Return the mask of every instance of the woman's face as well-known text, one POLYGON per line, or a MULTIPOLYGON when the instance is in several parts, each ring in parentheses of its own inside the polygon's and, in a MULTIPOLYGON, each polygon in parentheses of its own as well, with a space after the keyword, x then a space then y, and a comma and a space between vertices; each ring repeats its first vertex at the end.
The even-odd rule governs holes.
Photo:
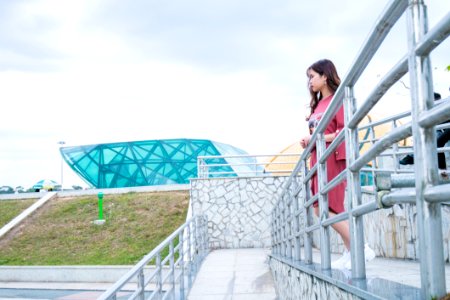
POLYGON ((325 75, 321 75, 315 71, 311 69, 308 70, 309 84, 309 89, 315 92, 321 91, 325 86, 326 88, 326 79, 327 79, 325 75))

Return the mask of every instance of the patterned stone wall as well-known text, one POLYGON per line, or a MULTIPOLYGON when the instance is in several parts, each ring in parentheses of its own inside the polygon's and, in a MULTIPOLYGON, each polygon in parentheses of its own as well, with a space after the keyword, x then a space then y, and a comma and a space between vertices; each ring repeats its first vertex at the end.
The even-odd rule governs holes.
POLYGON ((208 218, 209 236, 210 245, 213 249, 222 248, 235 248, 270 247, 271 243, 271 212, 282 190, 285 181, 288 177, 248 177, 244 178, 210 179, 195 179, 191 180, 191 208, 193 215, 200 214, 206 214, 208 218))
MULTIPOLYGON (((213 249, 222 248, 237 248, 270 247, 271 243, 271 211, 280 194, 287 177, 249 177, 245 178, 213 179, 191 179, 191 210, 194 215, 204 213, 208 216, 210 245, 213 249)), ((392 258, 418 259, 418 243, 416 225, 416 211, 414 205, 396 205, 391 208, 376 211, 364 216, 364 230, 366 241, 375 251, 378 256, 392 258)), ((449 263, 450 231, 450 208, 449 204, 443 204, 442 209, 444 247, 444 257, 449 263)), ((331 228, 330 233, 331 251, 335 253, 341 253, 344 248, 341 238, 331 228)), ((314 231, 313 245, 319 249, 319 231, 314 231)), ((363 202, 372 201, 375 196, 371 194, 363 193, 363 202)))
POLYGON ((345 300, 362 299, 341 289, 335 285, 331 284, 316 277, 308 274, 281 262, 276 259, 271 258, 269 263, 272 274, 274 280, 278 298, 281 300, 312 299, 322 299, 345 300))

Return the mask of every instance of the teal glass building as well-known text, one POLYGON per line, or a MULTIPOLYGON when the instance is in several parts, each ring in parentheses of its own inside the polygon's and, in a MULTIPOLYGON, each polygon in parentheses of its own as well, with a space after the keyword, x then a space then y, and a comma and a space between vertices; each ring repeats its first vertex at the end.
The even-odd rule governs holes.
MULTIPOLYGON (((60 148, 61 155, 67 164, 82 178, 94 188, 114 188, 174 184, 189 184, 189 179, 197 177, 197 156, 206 156, 248 155, 245 151, 230 145, 202 139, 165 139, 163 140, 153 140, 87 145, 60 148)), ((217 166, 215 170, 223 173, 222 177, 232 177, 239 176, 239 173, 245 171, 241 165, 238 169, 228 166, 217 166)), ((208 163, 219 164, 227 164, 226 158, 216 158, 208 163)), ((238 158, 243 163, 255 163, 255 158, 238 158)), ((233 164, 236 164, 236 158, 233 158, 233 164)))

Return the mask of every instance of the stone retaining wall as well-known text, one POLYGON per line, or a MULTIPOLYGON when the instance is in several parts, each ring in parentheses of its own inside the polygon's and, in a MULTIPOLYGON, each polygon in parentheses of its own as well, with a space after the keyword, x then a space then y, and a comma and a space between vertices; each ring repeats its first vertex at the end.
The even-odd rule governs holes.
POLYGON ((224 248, 266 248, 271 246, 271 212, 282 190, 286 177, 239 177, 241 178, 201 179, 191 179, 191 208, 193 215, 206 214, 208 218, 209 236, 210 245, 211 249, 224 248))
POLYGON ((275 284, 277 295, 280 300, 311 299, 355 300, 360 298, 342 289, 337 286, 312 275, 305 273, 300 270, 282 262, 276 259, 271 258, 269 264, 275 284))
MULTIPOLYGON (((288 177, 240 177, 242 178, 214 179, 191 179, 191 209, 194 215, 204 213, 208 216, 210 245, 213 249, 224 248, 270 247, 271 243, 271 212, 282 190, 284 183, 288 177)), ((416 224, 416 211, 414 205, 396 205, 391 208, 377 211, 364 216, 364 229, 366 241, 375 251, 378 256, 390 258, 418 259, 418 248, 416 224)), ((444 247, 444 256, 447 262, 449 261, 450 227, 450 205, 443 204, 442 209, 444 247)), ((330 230, 332 252, 340 254, 343 250, 343 245, 341 240, 334 230, 330 230)), ((319 231, 315 231, 313 239, 314 246, 319 248, 319 231)), ((367 193, 363 193, 363 202, 373 201, 374 195, 367 193)))

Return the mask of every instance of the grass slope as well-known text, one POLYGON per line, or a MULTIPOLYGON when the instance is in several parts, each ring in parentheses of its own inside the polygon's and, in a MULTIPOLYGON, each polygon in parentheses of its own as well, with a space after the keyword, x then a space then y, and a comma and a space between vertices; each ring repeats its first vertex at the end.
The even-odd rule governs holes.
POLYGON ((30 206, 38 200, 35 199, 31 199, 26 200, 4 200, 0 201, 0 228, 4 226, 30 206))
POLYGON ((0 265, 111 265, 134 264, 161 242, 178 227, 185 222, 189 198, 189 191, 173 192, 131 193, 116 195, 105 195, 103 204, 106 223, 101 226, 92 223, 98 218, 97 196, 86 196, 74 198, 62 198, 53 200, 31 218, 20 231, 5 241, 0 241, 0 265))

